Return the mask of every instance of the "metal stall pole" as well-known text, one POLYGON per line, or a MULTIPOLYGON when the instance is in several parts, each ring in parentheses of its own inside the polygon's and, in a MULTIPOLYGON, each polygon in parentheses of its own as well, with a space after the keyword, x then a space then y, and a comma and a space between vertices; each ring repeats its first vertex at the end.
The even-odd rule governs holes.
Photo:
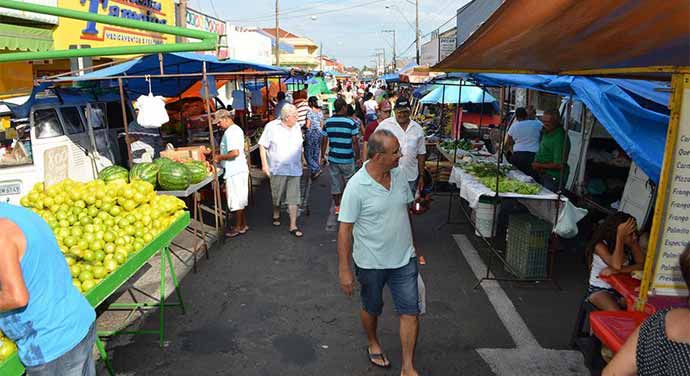
MULTIPOLYGON (((214 181, 213 186, 214 194, 214 211, 216 234, 218 236, 218 240, 222 240, 224 225, 222 216, 219 212, 220 208, 220 186, 217 169, 213 168, 214 181)), ((209 138, 211 147, 212 155, 215 155, 216 151, 215 138, 214 138, 209 99, 208 94, 204 100, 208 123, 209 131, 209 138)), ((209 90, 208 86, 208 82, 206 62, 202 62, 202 90, 205 86, 208 93, 209 90)), ((206 253, 208 259, 208 249, 207 248, 206 253)))
POLYGON ((127 150, 128 159, 129 167, 131 168, 133 164, 131 148, 129 141, 128 128, 128 124, 126 111, 125 96, 123 86, 122 78, 118 78, 118 84, 121 104, 121 108, 122 114, 125 133, 125 142, 127 150))
POLYGON ((242 79, 242 85, 243 101, 244 109, 242 119, 242 126, 243 130, 247 130, 247 120, 248 108, 247 103, 246 82, 245 77, 243 74, 242 79))

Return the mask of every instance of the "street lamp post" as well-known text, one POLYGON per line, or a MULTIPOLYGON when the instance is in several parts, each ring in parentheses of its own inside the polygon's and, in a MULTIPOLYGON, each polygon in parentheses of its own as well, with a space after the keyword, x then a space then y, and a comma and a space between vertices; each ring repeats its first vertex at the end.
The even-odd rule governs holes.
POLYGON ((392 47, 393 51, 392 63, 393 67, 393 71, 397 71, 396 56, 396 33, 394 29, 392 30, 384 30, 381 32, 388 33, 392 33, 393 39, 393 43, 392 47))
POLYGON ((275 40, 276 45, 275 46, 275 64, 276 66, 280 66, 279 47, 280 40, 279 31, 279 0, 275 0, 275 31, 276 35, 275 40))

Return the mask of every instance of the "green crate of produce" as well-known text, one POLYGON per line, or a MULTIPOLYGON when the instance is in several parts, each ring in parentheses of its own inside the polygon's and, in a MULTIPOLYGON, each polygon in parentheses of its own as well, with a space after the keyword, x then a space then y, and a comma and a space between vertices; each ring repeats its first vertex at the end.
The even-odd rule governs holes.
POLYGON ((529 214, 516 214, 509 216, 509 222, 507 232, 506 247, 506 258, 507 264, 506 269, 520 279, 541 279, 547 277, 548 249, 548 241, 551 230, 551 225, 529 214))

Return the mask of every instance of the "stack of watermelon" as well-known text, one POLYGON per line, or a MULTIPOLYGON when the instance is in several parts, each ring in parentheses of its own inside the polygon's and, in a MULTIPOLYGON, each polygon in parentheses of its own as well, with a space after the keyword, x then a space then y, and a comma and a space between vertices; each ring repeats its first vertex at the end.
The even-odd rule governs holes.
POLYGON ((151 184, 155 187, 158 186, 161 190, 170 191, 185 190, 192 184, 197 184, 207 177, 209 173, 205 162, 201 161, 191 161, 180 163, 167 158, 160 158, 150 162, 135 164, 129 172, 125 167, 117 166, 111 166, 104 169, 99 173, 99 179, 109 182, 120 180, 126 182, 137 180, 145 181, 151 184))

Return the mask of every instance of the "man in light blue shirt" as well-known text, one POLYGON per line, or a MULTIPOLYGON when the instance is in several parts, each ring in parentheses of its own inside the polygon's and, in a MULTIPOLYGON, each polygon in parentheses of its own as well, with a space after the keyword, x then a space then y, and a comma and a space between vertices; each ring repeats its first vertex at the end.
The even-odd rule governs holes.
POLYGON ((528 119, 528 114, 526 108, 520 107, 515 110, 515 117, 517 121, 509 128, 507 146, 513 150, 510 158, 510 162, 523 172, 529 175, 533 174, 531 167, 533 161, 536 153, 539 149, 540 139, 541 132, 543 125, 539 120, 532 120, 528 119))
POLYGON ((368 161, 350 180, 343 194, 339 216, 340 226, 338 236, 339 277, 342 291, 349 296, 353 295, 354 279, 350 266, 350 259, 354 259, 356 275, 361 287, 362 306, 360 316, 367 335, 369 362, 380 367, 390 367, 390 362, 383 353, 377 335, 377 322, 383 306, 382 294, 384 286, 388 285, 393 297, 395 309, 400 318, 400 334, 402 346, 402 376, 417 375, 413 365, 414 351, 418 330, 418 307, 417 264, 412 238, 408 206, 414 199, 406 178, 397 166, 401 156, 400 144, 394 134, 387 130, 378 130, 368 140, 368 161))

